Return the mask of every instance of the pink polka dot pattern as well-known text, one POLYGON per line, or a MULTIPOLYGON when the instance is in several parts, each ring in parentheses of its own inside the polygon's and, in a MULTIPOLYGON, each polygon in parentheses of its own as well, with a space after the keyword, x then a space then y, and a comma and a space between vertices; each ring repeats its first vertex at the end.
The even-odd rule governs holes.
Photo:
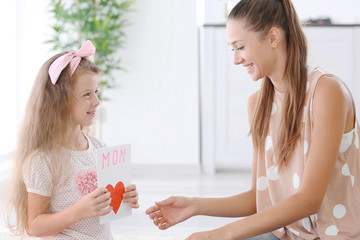
MULTIPOLYGON (((27 191, 41 195, 51 197, 49 209, 49 213, 54 213, 59 212, 72 205, 85 195, 91 192, 97 187, 96 162, 96 149, 105 146, 102 142, 90 136, 86 136, 89 144, 89 149, 82 151, 75 151, 64 148, 60 157, 64 161, 61 167, 61 172, 55 182, 51 172, 51 157, 43 153, 38 153, 31 163, 27 162, 24 166, 24 179, 27 191)), ((68 239, 112 239, 109 223, 100 225, 99 217, 85 219, 75 223, 60 233, 56 235, 41 239, 61 240, 68 239)))

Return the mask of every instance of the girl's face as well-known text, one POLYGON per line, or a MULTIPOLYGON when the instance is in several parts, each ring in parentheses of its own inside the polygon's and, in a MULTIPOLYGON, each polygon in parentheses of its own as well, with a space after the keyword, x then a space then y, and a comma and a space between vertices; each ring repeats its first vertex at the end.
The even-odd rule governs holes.
POLYGON ((74 102, 71 114, 72 120, 75 125, 86 126, 91 125, 94 121, 97 108, 100 104, 97 94, 98 94, 98 87, 99 75, 96 74, 89 71, 83 71, 78 74, 76 82, 74 86, 74 102))
POLYGON ((245 26, 244 21, 233 20, 229 20, 227 24, 226 30, 227 36, 227 40, 232 49, 234 53, 234 65, 241 65, 246 68, 247 72, 254 81, 258 80, 270 75, 274 67, 272 63, 274 59, 273 60, 273 56, 272 49, 267 36, 260 35, 261 33, 248 30, 245 26))

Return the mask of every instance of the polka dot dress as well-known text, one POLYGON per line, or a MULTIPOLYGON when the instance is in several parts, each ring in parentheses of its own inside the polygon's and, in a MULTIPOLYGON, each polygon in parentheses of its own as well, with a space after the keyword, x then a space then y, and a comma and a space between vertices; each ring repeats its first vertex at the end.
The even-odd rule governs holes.
MULTIPOLYGON (((360 160, 359 143, 358 124, 357 122, 354 130, 348 133, 344 134, 334 170, 319 212, 273 232, 276 235, 281 239, 314 239, 318 238, 323 239, 360 239, 360 160)), ((276 204, 297 192, 300 188, 311 140, 312 114, 312 100, 314 95, 314 91, 319 78, 323 75, 328 73, 319 68, 317 68, 309 74, 307 88, 307 98, 302 119, 303 124, 301 140, 298 141, 296 148, 290 160, 287 168, 281 171, 273 164, 273 144, 280 124, 282 109, 282 103, 285 96, 281 93, 275 91, 271 115, 269 130, 269 134, 266 138, 265 143, 265 155, 258 158, 257 181, 257 209, 260 212, 276 204)))
MULTIPOLYGON (((49 212, 54 213, 59 212, 72 205, 82 197, 97 188, 96 163, 96 149, 105 145, 90 136, 86 136, 90 147, 84 151, 74 151, 63 148, 64 160, 70 155, 69 164, 66 165, 66 169, 62 169, 59 179, 56 183, 53 183, 53 178, 51 174, 50 158, 42 153, 37 154, 31 162, 24 165, 24 180, 28 192, 35 193, 44 196, 51 197, 49 212)), ((100 239, 113 239, 110 230, 109 224, 100 225, 98 217, 82 220, 72 225, 67 229, 60 233, 54 236, 42 238, 43 239, 59 240, 76 239, 87 239, 91 240, 100 239)))

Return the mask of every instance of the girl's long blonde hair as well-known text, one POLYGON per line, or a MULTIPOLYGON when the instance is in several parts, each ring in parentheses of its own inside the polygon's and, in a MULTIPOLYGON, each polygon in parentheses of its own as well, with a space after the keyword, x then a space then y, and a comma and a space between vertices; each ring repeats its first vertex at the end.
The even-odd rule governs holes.
MULTIPOLYGON (((281 122, 275 146, 275 152, 276 162, 280 169, 286 165, 295 148, 297 141, 300 137, 302 114, 303 108, 305 104, 307 76, 307 42, 293 5, 290 0, 241 0, 233 9, 229 15, 229 19, 245 21, 249 29, 259 32, 266 35, 273 26, 281 28, 285 33, 287 44, 287 63, 283 78, 287 80, 288 91, 285 98, 281 122)), ((254 116, 250 131, 255 148, 262 152, 264 151, 265 140, 268 133, 274 93, 274 87, 268 76, 262 82, 258 104, 254 116)))
POLYGON ((68 52, 63 52, 52 57, 43 64, 36 78, 26 106, 24 117, 20 126, 16 149, 14 155, 13 169, 6 202, 5 206, 6 212, 6 222, 11 230, 17 235, 24 235, 28 229, 28 222, 27 191, 23 177, 23 168, 24 164, 31 160, 33 155, 41 152, 46 154, 51 160, 53 180, 58 172, 56 168, 61 162, 59 157, 60 148, 66 141, 71 124, 71 119, 70 115, 72 106, 73 96, 73 87, 76 81, 78 71, 90 71, 97 74, 102 71, 92 62, 86 58, 82 58, 78 67, 72 77, 68 65, 61 73, 55 85, 51 83, 48 71, 51 64, 59 57, 68 52), (15 219, 12 218, 15 213, 15 219))

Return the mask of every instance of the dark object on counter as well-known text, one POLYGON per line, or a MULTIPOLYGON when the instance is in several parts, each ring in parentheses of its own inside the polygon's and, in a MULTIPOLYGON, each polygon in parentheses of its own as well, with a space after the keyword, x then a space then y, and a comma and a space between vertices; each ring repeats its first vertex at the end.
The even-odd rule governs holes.
POLYGON ((311 19, 305 22, 306 25, 323 25, 325 26, 332 25, 331 19, 329 18, 319 18, 317 19, 311 19))

